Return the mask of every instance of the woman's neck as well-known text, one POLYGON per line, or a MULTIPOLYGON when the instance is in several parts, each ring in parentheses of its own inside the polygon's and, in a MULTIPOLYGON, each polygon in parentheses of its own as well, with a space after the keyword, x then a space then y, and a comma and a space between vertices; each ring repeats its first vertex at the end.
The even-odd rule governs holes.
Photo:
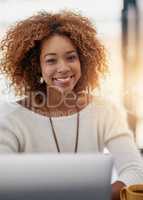
POLYGON ((59 91, 56 89, 51 89, 51 88, 47 90, 47 106, 52 109, 56 109, 56 110, 58 109, 60 110, 65 109, 63 110, 67 109, 70 109, 75 107, 77 102, 78 97, 79 95, 72 91, 64 92, 64 93, 59 91))
POLYGON ((39 102, 35 99, 32 100, 31 97, 24 99, 24 100, 17 102, 30 110, 31 110, 37 113, 45 116, 58 117, 63 116, 67 116, 78 112, 86 107, 92 100, 92 96, 90 96, 85 93, 76 94, 72 92, 63 94, 61 96, 55 92, 51 91, 44 96, 43 97, 45 98, 44 101, 39 101, 39 102))

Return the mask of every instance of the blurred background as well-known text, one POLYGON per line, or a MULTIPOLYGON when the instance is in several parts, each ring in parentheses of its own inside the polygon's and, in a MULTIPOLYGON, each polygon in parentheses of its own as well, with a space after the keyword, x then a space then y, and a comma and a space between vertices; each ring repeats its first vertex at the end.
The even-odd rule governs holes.
MULTIPOLYGON (((142 79, 143 71, 143 59, 142 61, 143 53, 142 49, 143 47, 143 36, 142 38, 143 30, 143 0, 94 0, 82 1, 84 0, 0 0, 0 40, 5 35, 8 28, 16 22, 42 10, 57 11, 63 9, 70 9, 75 10, 88 17, 91 19, 97 28, 98 36, 102 41, 104 43, 107 50, 110 69, 110 73, 102 83, 102 85, 99 94, 111 100, 120 106, 120 105, 124 105, 127 112, 128 120, 130 128, 133 130, 135 140, 139 149, 143 151, 143 77, 142 79)), ((0 101, 7 101, 16 99, 12 91, 8 88, 8 83, 2 74, 0 74, 0 101)))

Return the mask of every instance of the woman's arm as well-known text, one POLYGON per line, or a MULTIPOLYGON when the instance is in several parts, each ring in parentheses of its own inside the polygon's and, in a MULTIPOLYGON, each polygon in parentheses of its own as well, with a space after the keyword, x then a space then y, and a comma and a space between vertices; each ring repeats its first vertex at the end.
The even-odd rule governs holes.
POLYGON ((130 137, 126 136, 121 136, 118 138, 116 138, 109 142, 108 147, 114 158, 115 162, 115 166, 117 170, 118 176, 117 181, 112 184, 112 200, 120 200, 120 192, 123 187, 127 185, 142 183, 143 181, 143 164, 142 159, 133 141, 130 137))
POLYGON ((5 119, 0 117, 0 154, 5 153, 17 153, 19 150, 19 145, 20 147, 19 143, 20 144, 17 137, 14 132, 14 129, 9 122, 5 119))
POLYGON ((128 136, 121 136, 116 138, 115 138, 110 141, 107 146, 112 155, 114 159, 115 168, 116 168, 118 176, 118 181, 119 181, 123 182, 126 186, 133 184, 139 184, 143 182, 143 161, 139 152, 132 138, 128 136))
POLYGON ((129 129, 127 125, 126 118, 126 116, 124 112, 120 112, 117 108, 113 106, 113 107, 108 106, 108 109, 106 115, 105 127, 104 136, 104 141, 107 148, 112 155, 114 159, 114 163, 117 173, 118 177, 116 182, 112 185, 112 189, 113 197, 117 195, 119 198, 119 192, 121 188, 125 185, 138 184, 143 183, 143 161, 134 141, 133 134, 129 129))
POLYGON ((16 138, 13 133, 9 130, 7 129, 3 129, 0 125, 0 154, 11 153, 17 153, 19 148, 18 142, 16 138))

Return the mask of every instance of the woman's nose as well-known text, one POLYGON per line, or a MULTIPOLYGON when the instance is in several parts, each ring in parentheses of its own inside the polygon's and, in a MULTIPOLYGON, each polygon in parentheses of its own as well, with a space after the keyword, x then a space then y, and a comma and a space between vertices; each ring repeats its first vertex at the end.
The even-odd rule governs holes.
POLYGON ((57 72, 60 73, 64 73, 70 71, 70 67, 67 65, 69 64, 64 61, 60 61, 59 65, 58 66, 57 72))

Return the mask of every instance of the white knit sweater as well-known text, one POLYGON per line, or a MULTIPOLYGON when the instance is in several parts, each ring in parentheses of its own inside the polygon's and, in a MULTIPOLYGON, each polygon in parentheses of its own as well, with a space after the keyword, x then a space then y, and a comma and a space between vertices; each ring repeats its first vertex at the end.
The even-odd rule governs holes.
MULTIPOLYGON (((128 185, 138 183, 143 183, 143 163, 138 151, 134 143, 133 139, 132 134, 129 130, 126 122, 125 115, 120 112, 116 107, 109 102, 103 100, 99 98, 80 111, 79 139, 78 148, 78 152, 87 153, 92 153, 103 152, 105 146, 109 150, 114 158, 115 162, 115 166, 117 169, 119 180, 123 182, 128 185)), ((46 153, 44 152, 51 153, 51 152, 56 153, 57 151, 50 124, 49 118, 33 112, 27 109, 16 103, 3 103, 0 107, 0 153, 46 153)), ((76 134, 76 124, 77 114, 71 114, 73 115, 62 117, 53 117, 53 122, 61 152, 70 153, 74 151, 75 142, 76 134)))

